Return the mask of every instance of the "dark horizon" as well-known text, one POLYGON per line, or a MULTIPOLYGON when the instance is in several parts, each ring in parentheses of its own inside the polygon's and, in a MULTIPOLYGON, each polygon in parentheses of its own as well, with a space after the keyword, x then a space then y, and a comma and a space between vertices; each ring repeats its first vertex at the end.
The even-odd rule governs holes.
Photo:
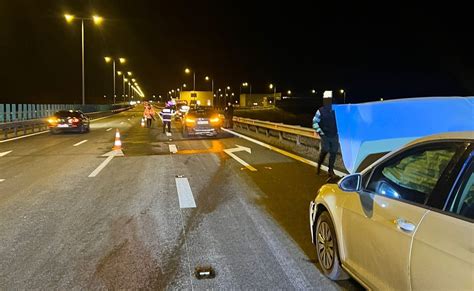
MULTIPOLYGON (((99 28, 89 22, 85 24, 86 88, 87 103, 103 103, 105 93, 111 101, 112 89, 112 66, 104 62, 103 57, 107 55, 127 58, 127 65, 121 69, 131 70, 149 99, 153 94, 162 95, 184 82, 192 87, 192 77, 184 74, 184 68, 189 67, 196 71, 196 90, 209 90, 211 85, 203 80, 206 74, 215 78, 215 89, 230 85, 237 96, 241 82, 250 82, 254 93, 266 93, 270 82, 275 83, 279 91, 291 90, 293 96, 309 96, 312 89, 317 91, 345 89, 349 102, 421 96, 465 96, 474 94, 474 58, 469 47, 467 18, 461 16, 461 6, 451 11, 445 7, 392 5, 373 11, 361 4, 335 7, 319 4, 276 4, 272 2, 255 4, 247 1, 221 3, 216 1, 191 2, 170 1, 41 1, 25 0, 0 4, 0 48, 3 66, 0 77, 4 84, 0 94, 0 103, 81 103, 81 41, 80 20, 68 25, 63 17, 65 12, 87 16, 97 13, 106 19, 99 28)), ((121 95, 121 79, 117 78, 117 96, 121 95)))

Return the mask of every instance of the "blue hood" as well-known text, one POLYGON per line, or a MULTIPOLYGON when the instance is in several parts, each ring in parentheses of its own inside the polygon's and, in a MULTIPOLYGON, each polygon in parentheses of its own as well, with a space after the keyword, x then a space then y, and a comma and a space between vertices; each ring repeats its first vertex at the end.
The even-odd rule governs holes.
POLYGON ((392 151, 415 139, 429 135, 447 132, 474 131, 474 97, 424 97, 357 104, 339 105, 334 105, 343 161, 346 168, 350 173, 354 172, 362 161, 370 154, 392 151))

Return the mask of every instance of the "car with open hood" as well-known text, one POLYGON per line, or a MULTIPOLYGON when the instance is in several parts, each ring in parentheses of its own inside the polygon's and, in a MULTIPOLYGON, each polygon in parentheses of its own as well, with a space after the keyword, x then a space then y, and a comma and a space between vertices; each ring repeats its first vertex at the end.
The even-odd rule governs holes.
MULTIPOLYGON (((337 184, 329 183, 320 188, 315 199, 310 202, 309 217, 311 238, 316 250, 317 259, 325 275, 334 280, 347 279, 350 275, 370 290, 474 290, 474 143, 472 100, 454 99, 448 100, 414 100, 402 102, 425 104, 419 108, 425 108, 430 104, 436 103, 445 110, 461 105, 456 112, 456 116, 440 125, 432 126, 429 114, 425 115, 429 122, 412 124, 412 130, 396 129, 397 120, 383 113, 389 112, 396 115, 396 111, 379 110, 379 104, 361 115, 368 105, 362 105, 358 108, 336 108, 336 117, 341 135, 343 159, 350 174, 342 178, 337 184), (354 120, 379 122, 385 118, 385 129, 394 127, 392 131, 382 130, 382 125, 358 124, 344 125, 344 117, 348 123, 351 111, 356 112, 354 120), (368 131, 375 127, 380 128, 378 139, 368 131), (445 131, 441 133, 424 135, 419 138, 412 138, 418 134, 424 134, 433 131, 445 131), (400 146, 400 142, 407 139, 412 140, 400 146), (365 129, 358 131, 357 126, 365 129)), ((399 106, 401 102, 395 102, 384 106, 392 109, 399 106)), ((405 107, 405 111, 419 110, 415 107, 405 107)), ((432 114, 433 120, 437 117, 442 110, 432 114)))

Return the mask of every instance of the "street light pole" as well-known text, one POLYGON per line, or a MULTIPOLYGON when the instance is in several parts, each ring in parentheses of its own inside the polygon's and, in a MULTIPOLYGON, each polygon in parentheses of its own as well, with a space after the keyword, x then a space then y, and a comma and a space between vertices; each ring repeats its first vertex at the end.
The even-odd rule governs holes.
POLYGON ((113 61, 113 95, 114 93, 113 98, 113 103, 115 106, 116 100, 116 86, 115 69, 115 58, 113 61))
POLYGON ((82 105, 85 105, 85 71, 84 58, 85 60, 84 51, 84 20, 82 17, 81 22, 81 29, 82 55, 82 105))

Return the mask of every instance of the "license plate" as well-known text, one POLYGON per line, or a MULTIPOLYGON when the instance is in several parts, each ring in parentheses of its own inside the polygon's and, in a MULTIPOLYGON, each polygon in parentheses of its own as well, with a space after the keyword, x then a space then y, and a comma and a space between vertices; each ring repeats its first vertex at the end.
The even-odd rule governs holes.
POLYGON ((197 121, 197 124, 200 125, 206 125, 210 123, 207 121, 197 121))
POLYGON ((70 126, 67 124, 58 124, 57 127, 62 128, 66 128, 70 126))

